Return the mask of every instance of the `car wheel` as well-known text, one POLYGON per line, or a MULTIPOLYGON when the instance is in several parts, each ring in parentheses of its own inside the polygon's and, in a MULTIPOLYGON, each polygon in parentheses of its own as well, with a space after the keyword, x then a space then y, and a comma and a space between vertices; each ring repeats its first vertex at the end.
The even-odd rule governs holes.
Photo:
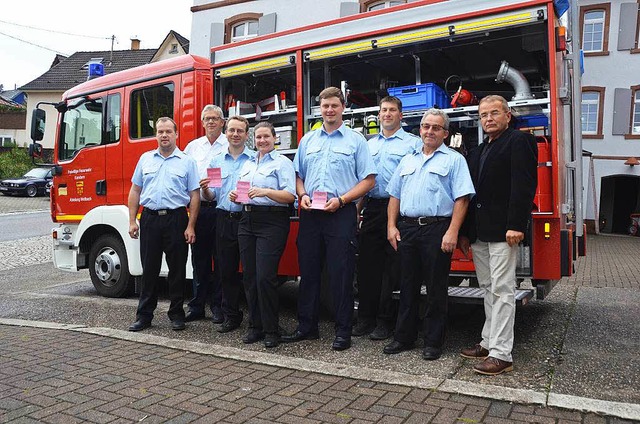
POLYGON ((38 191, 36 186, 34 185, 28 185, 26 188, 26 193, 28 197, 34 197, 37 195, 38 191))
POLYGON ((125 248, 121 239, 117 235, 107 234, 98 238, 91 248, 89 255, 89 270, 92 282, 95 288, 100 295, 107 297, 123 297, 132 293, 134 286, 134 279, 130 276, 125 248))

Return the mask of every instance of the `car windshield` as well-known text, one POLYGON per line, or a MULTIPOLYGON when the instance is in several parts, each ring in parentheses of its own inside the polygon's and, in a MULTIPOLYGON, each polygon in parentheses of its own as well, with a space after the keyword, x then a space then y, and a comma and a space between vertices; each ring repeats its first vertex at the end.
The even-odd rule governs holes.
POLYGON ((31 178, 44 178, 48 175, 49 169, 45 168, 34 168, 27 172, 24 176, 24 177, 31 178))

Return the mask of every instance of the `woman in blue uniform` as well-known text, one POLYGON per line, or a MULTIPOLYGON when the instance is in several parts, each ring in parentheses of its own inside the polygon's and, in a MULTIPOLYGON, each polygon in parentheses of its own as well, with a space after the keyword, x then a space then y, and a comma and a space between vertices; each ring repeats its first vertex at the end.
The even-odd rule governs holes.
MULTIPOLYGON (((255 126, 254 138, 258 154, 244 164, 240 172, 240 181, 250 181, 251 186, 248 192, 249 202, 244 204, 238 231, 238 239, 243 272, 243 283, 247 299, 249 316, 249 326, 243 341, 248 344, 263 340, 266 348, 278 347, 279 339, 277 275, 278 265, 286 244, 289 231, 290 204, 295 201, 295 172, 292 162, 274 149, 276 138, 275 129, 271 123, 261 122, 255 126)), ((234 189, 229 196, 232 201, 237 200, 237 193, 234 189)))

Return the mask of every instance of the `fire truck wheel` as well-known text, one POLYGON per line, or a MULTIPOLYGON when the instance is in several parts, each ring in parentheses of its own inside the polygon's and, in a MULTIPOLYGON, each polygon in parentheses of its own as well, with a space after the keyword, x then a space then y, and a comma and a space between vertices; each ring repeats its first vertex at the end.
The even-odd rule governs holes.
POLYGON ((92 282, 95 288, 100 295, 107 297, 123 297, 133 292, 134 282, 129 273, 127 258, 123 242, 117 235, 107 234, 99 237, 91 248, 89 255, 89 269, 92 282))
POLYGON ((638 231, 638 227, 634 225, 631 225, 629 228, 629 234, 633 236, 637 235, 638 231))

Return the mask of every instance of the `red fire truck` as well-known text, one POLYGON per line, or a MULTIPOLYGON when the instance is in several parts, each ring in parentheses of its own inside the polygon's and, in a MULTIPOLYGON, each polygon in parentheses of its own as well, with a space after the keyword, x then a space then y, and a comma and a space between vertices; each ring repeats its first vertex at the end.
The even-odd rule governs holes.
MULTIPOLYGON (((297 140, 321 124, 317 96, 326 86, 339 86, 346 95, 345 123, 368 134, 376 132, 377 101, 388 93, 400 97, 404 106, 403 127, 408 131, 416 131, 423 112, 434 105, 446 110, 452 120, 452 145, 468 150, 483 141, 475 98, 497 93, 510 100, 517 128, 537 135, 539 152, 538 188, 528 237, 521 246, 518 277, 532 281, 532 289, 518 291, 522 303, 536 294, 541 299, 561 277, 571 275, 577 254, 585 251, 580 205, 581 187, 580 92, 578 47, 569 45, 567 31, 576 14, 573 6, 570 20, 561 25, 562 2, 547 0, 508 1, 456 0, 421 0, 383 10, 369 12, 213 48, 210 60, 188 55, 92 79, 67 91, 56 107, 59 113, 55 146, 54 186, 51 191, 51 217, 58 225, 53 231, 54 266, 67 272, 88 268, 95 288, 105 296, 122 296, 132 291, 134 278, 142 274, 138 241, 128 237, 127 195, 133 170, 141 154, 156 147, 152 123, 160 116, 172 116, 178 124, 180 149, 204 132, 199 118, 202 107, 210 102, 220 105, 228 115, 244 115, 252 124, 267 119, 277 128, 281 151, 294 155, 297 140)), ((279 271, 286 276, 298 276, 296 247, 297 219, 294 215, 288 244, 279 271)), ((452 261, 451 282, 474 277, 473 261, 457 251, 452 261)), ((474 288, 451 287, 449 295, 462 300, 482 297, 474 288)), ((36 109, 32 124, 33 140, 42 139, 44 111, 36 109)))

